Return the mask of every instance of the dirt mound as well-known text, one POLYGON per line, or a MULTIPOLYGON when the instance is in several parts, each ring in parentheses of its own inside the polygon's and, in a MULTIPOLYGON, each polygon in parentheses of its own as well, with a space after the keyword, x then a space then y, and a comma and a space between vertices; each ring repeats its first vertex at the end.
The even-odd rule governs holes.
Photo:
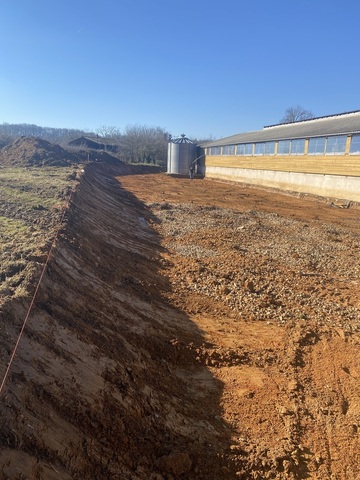
POLYGON ((33 137, 21 137, 10 145, 3 148, 0 152, 0 165, 27 166, 68 166, 69 164, 77 162, 77 158, 58 145, 49 142, 45 140, 33 137))
POLYGON ((107 152, 100 150, 75 148, 70 147, 65 149, 59 145, 51 143, 43 139, 32 137, 22 137, 0 150, 0 166, 33 166, 37 167, 48 166, 68 166, 72 164, 103 163, 121 167, 122 175, 138 173, 158 173, 162 168, 153 165, 149 166, 143 165, 129 165, 107 152))

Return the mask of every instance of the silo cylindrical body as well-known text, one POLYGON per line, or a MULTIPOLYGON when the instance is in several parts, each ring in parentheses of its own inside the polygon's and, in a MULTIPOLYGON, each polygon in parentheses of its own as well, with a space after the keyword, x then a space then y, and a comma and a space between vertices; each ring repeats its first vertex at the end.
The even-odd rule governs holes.
POLYGON ((196 158, 196 145, 184 136, 179 138, 172 141, 168 144, 168 154, 167 173, 171 174, 180 175, 188 175, 190 165, 195 162, 196 158))

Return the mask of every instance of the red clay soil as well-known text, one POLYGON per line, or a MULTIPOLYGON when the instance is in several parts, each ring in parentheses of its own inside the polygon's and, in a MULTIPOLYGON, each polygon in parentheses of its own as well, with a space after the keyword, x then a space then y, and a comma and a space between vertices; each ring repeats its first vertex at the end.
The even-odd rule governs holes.
MULTIPOLYGON (((107 479, 148 480, 303 479, 354 480, 360 478, 359 431, 360 414, 359 217, 359 207, 335 208, 328 201, 207 180, 176 178, 164 175, 125 175, 121 165, 91 164, 86 167, 47 268, 1 397, 0 479, 107 479)), ((29 304, 23 300, 15 299, 3 305, 0 312, 1 362, 4 370, 29 304)))

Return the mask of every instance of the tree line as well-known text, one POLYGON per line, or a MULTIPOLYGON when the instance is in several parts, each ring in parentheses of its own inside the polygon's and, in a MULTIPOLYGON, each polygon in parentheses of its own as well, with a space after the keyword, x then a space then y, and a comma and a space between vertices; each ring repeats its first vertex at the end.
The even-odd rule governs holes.
MULTIPOLYGON (((111 146, 111 154, 115 155, 120 159, 129 163, 150 163, 166 167, 167 159, 168 142, 171 137, 170 133, 163 128, 137 124, 127 126, 122 132, 117 126, 102 126, 94 132, 86 130, 63 128, 42 127, 32 124, 14 124, 4 123, 0 125, 0 148, 8 145, 18 138, 23 136, 40 138, 60 145, 66 148, 67 144, 71 141, 81 137, 88 137, 97 138, 100 142, 111 146)), ((281 120, 282 123, 290 123, 313 118, 315 114, 299 105, 295 105, 287 108, 285 114, 281 120)), ((205 139, 190 139, 198 144, 213 140, 213 138, 205 139)))
POLYGON ((82 135, 90 133, 82 130, 75 129, 59 128, 43 127, 32 124, 14 124, 4 123, 0 125, 0 147, 12 143, 16 139, 23 136, 35 137, 44 139, 53 143, 60 143, 65 144, 69 141, 82 135))
POLYGON ((102 126, 96 130, 96 134, 100 137, 101 141, 117 147, 119 159, 131 163, 150 163, 165 166, 167 162, 167 152, 170 135, 168 131, 160 127, 155 127, 137 124, 126 126, 123 132, 117 126, 102 126))
POLYGON ((111 154, 126 162, 133 163, 150 163, 158 165, 165 166, 167 161, 167 151, 170 134, 164 129, 160 127, 154 127, 143 125, 129 125, 122 132, 118 127, 112 126, 103 126, 94 131, 75 129, 43 127, 32 124, 14 124, 4 123, 0 125, 0 149, 10 144, 20 137, 35 137, 55 143, 67 148, 69 142, 80 137, 87 137, 95 139, 102 143, 112 145, 111 154))

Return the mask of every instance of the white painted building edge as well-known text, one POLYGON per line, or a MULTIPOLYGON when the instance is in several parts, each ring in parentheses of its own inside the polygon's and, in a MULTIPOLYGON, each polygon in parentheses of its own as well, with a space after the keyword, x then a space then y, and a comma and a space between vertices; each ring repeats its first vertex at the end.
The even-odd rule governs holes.
POLYGON ((227 167, 205 166, 205 177, 230 181, 234 181, 284 190, 289 191, 312 194, 327 197, 356 202, 360 202, 360 177, 320 174, 312 174, 292 172, 263 170, 245 169, 233 167, 227 167))

